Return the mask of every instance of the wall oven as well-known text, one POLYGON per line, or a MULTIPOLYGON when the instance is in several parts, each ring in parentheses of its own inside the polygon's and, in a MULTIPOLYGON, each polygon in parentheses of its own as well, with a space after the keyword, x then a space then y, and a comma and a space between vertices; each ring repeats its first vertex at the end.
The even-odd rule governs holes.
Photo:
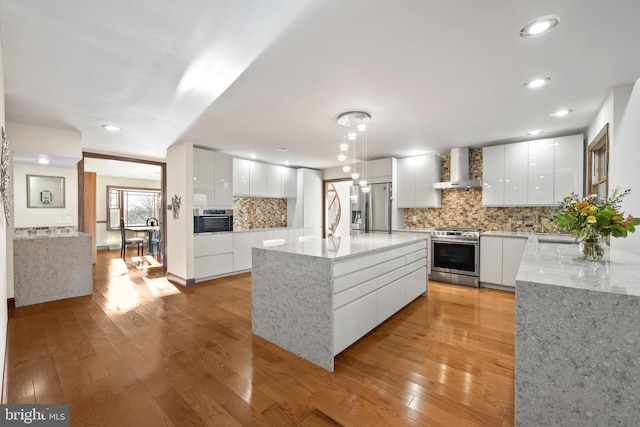
POLYGON ((204 210, 194 209, 194 233, 198 234, 203 233, 233 231, 233 210, 204 210))
POLYGON ((444 228, 431 231, 431 280, 469 286, 479 287, 479 269, 480 229, 460 229, 444 228))

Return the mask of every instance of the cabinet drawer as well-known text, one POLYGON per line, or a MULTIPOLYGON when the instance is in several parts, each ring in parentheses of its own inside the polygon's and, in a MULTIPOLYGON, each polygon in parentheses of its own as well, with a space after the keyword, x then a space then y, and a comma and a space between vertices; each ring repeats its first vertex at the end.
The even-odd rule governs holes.
POLYGON ((406 305, 406 287, 405 285, 406 279, 403 277, 381 288, 377 293, 377 324, 381 323, 406 305))
POLYGON ((335 311, 334 315, 333 336, 334 334, 333 354, 336 355, 363 336, 377 325, 377 297, 376 293, 371 293, 335 311))
POLYGON ((410 302, 427 291, 427 271, 426 267, 422 267, 406 276, 406 303, 410 302))
POLYGON ((234 242, 233 244, 234 237, 233 233, 226 233, 199 235, 194 235, 194 256, 196 257, 220 254, 225 253, 232 253, 234 249, 234 242))
POLYGON ((196 280, 199 279, 221 275, 229 273, 233 271, 233 254, 221 254, 194 258, 194 273, 196 280))
POLYGON ((407 264, 406 269, 407 274, 411 273, 424 267, 426 268, 426 258, 423 258, 409 264, 407 264))
POLYGON ((334 268, 334 277, 338 277, 378 264, 381 260, 381 254, 374 254, 372 255, 364 256, 344 261, 340 261, 335 263, 334 268))
POLYGON ((427 253, 426 249, 421 249, 421 250, 407 254, 406 259, 407 264, 409 264, 423 258, 426 258, 427 254, 427 253))

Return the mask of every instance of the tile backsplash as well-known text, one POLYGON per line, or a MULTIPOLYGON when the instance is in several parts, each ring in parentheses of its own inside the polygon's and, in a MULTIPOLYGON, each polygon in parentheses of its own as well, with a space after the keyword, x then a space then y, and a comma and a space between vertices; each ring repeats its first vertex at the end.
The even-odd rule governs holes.
POLYGON ((234 197, 234 219, 233 224, 235 230, 240 230, 258 228, 283 227, 287 227, 287 199, 273 198, 243 197, 234 197))
MULTIPOLYGON (((469 227, 480 228, 486 231, 522 231, 553 232, 558 231, 552 221, 558 209, 556 206, 548 207, 482 207, 482 188, 475 188, 467 190, 442 190, 441 208, 412 208, 404 210, 404 228, 429 229, 441 227, 469 227)), ((471 165, 471 179, 482 179, 482 149, 470 149, 471 165)), ((442 181, 448 181, 450 176, 449 166, 450 162, 449 153, 442 155, 442 181)))

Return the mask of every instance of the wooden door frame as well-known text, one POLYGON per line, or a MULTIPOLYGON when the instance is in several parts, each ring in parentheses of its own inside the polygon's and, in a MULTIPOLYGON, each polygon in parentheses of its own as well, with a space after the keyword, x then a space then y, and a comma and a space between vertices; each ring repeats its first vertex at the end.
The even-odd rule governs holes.
POLYGON ((134 158, 88 152, 82 152, 83 156, 78 165, 78 226, 79 230, 84 232, 84 221, 85 217, 84 212, 84 159, 88 158, 123 161, 125 162, 145 164, 157 166, 161 167, 161 197, 162 201, 159 212, 159 220, 162 225, 161 258, 163 266, 167 266, 166 237, 166 209, 163 208, 166 206, 166 163, 163 162, 134 158))
POLYGON ((609 123, 606 123, 597 135, 589 145, 587 149, 588 157, 588 183, 587 194, 594 194, 592 181, 593 177, 592 173, 593 163, 593 151, 599 151, 603 148, 605 148, 606 162, 605 166, 607 175, 605 189, 605 197, 608 197, 609 180, 608 177, 610 176, 609 165, 610 150, 609 149, 609 123))
MULTIPOLYGON (((326 209, 326 197, 329 183, 348 181, 354 181, 349 177, 347 178, 323 179, 322 203, 322 234, 323 238, 326 238, 326 223, 327 217, 326 219, 327 214, 326 209)), ((349 202, 349 217, 350 215, 350 204, 349 202)))

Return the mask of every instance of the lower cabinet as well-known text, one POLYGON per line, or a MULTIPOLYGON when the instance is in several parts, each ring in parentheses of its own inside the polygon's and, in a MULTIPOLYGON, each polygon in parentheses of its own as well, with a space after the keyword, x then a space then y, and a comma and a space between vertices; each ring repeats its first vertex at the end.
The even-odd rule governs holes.
POLYGON ((194 235, 194 275, 196 280, 200 280, 233 272, 234 256, 234 233, 218 233, 214 234, 194 235))
POLYGON ((414 244, 380 253, 355 258, 335 264, 333 269, 334 281, 334 323, 333 327, 334 341, 334 356, 342 351, 409 303, 427 290, 426 241, 419 241, 414 244))
POLYGON ((511 287, 515 288, 517 273, 528 238, 522 237, 481 236, 480 245, 480 280, 481 284, 497 285, 511 287))
POLYGON ((371 293, 334 311, 334 354, 338 353, 346 348, 376 326, 377 324, 377 303, 378 299, 376 293, 371 293))

